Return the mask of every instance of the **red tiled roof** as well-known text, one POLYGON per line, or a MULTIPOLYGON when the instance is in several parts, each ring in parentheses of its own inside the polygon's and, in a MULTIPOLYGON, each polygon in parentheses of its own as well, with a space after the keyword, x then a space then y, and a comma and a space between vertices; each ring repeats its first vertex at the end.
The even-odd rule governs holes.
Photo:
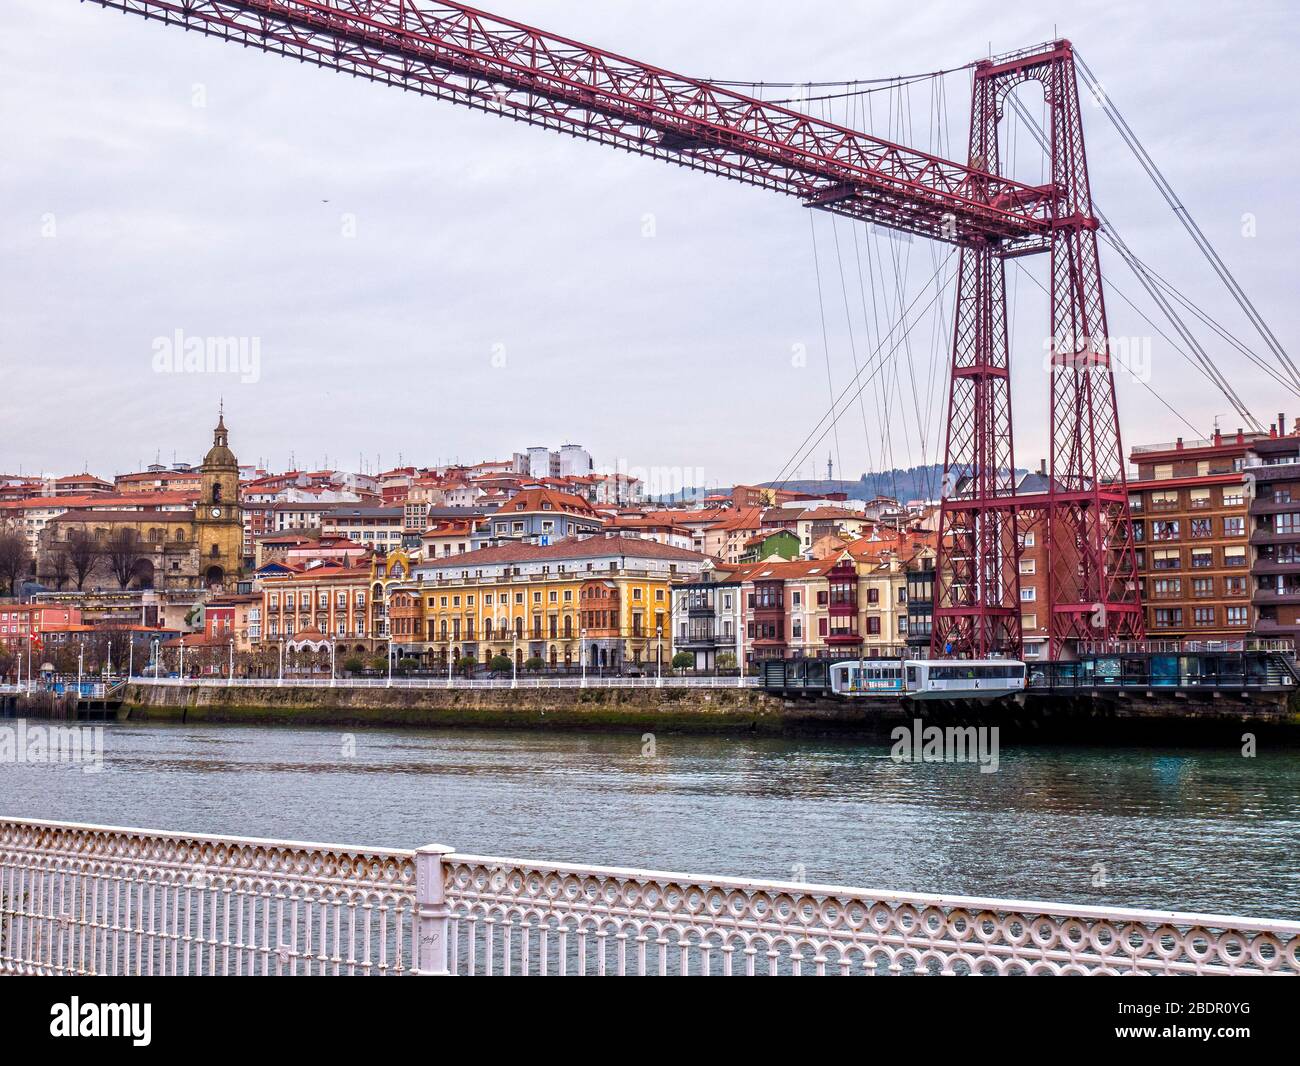
POLYGON ((546 488, 533 488, 523 490, 508 500, 496 513, 500 515, 519 513, 541 512, 546 510, 583 515, 599 520, 599 516, 587 500, 579 496, 546 488))
POLYGON ((186 523, 192 521, 193 510, 128 510, 86 509, 67 510, 57 518, 60 522, 81 522, 92 523, 97 521, 122 523, 137 522, 186 523))
POLYGON ((750 507, 737 509, 727 512, 725 516, 711 524, 708 528, 715 530, 728 530, 759 529, 762 519, 762 507, 750 507))
POLYGON ((837 519, 868 521, 862 513, 857 512, 842 508, 825 506, 803 511, 800 516, 800 520, 816 520, 821 521, 837 519))
POLYGON ((472 569, 479 566, 510 562, 563 561, 619 555, 673 561, 688 561, 701 562, 708 557, 699 553, 650 540, 632 537, 598 537, 582 538, 566 538, 545 547, 523 542, 479 549, 458 555, 429 561, 420 565, 421 568, 441 568, 472 569))

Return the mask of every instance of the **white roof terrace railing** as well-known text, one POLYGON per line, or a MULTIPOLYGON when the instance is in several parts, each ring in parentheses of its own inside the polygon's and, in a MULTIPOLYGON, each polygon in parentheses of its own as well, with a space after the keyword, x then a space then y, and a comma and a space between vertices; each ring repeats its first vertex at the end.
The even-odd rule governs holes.
POLYGON ((1213 974, 1290 975, 1300 974, 1300 922, 1203 914, 926 894, 464 855, 439 844, 412 850, 229 837, 0 817, 0 974, 148 975, 660 974, 664 975, 1213 974))

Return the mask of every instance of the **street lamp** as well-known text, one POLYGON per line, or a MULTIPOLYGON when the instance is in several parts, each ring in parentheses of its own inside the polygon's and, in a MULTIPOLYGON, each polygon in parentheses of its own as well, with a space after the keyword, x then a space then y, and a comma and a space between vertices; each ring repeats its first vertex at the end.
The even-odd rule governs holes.
POLYGON ((337 637, 331 637, 330 644, 330 659, 331 681, 331 687, 335 686, 335 671, 336 649, 337 637))
POLYGON ((278 685, 282 687, 284 680, 284 637, 278 637, 278 685))
POLYGON ((737 687, 743 687, 745 671, 743 649, 743 634, 744 630, 741 595, 741 591, 738 586, 736 594, 735 630, 736 648, 736 660, 738 672, 737 687))
POLYGON ((581 687, 585 688, 587 683, 586 672, 586 649, 585 645, 586 635, 586 631, 585 627, 580 627, 579 633, 580 639, 580 647, 579 651, 581 666, 581 687))
POLYGON ((657 687, 662 687, 662 673, 663 657, 662 638, 663 634, 662 623, 656 626, 657 644, 657 687))
POLYGON ((234 675, 234 638, 232 637, 229 643, 229 680, 233 685, 234 675))
POLYGON ((394 655, 391 634, 387 639, 387 648, 388 652, 387 659, 387 664, 388 668, 387 675, 387 687, 391 687, 393 678, 393 665, 394 655))
POLYGON ((518 634, 516 629, 512 638, 512 654, 511 658, 512 672, 512 689, 517 688, 518 646, 518 634))
POLYGON ((80 634, 78 637, 78 660, 77 691, 79 697, 82 690, 83 656, 84 656, 84 639, 80 634))

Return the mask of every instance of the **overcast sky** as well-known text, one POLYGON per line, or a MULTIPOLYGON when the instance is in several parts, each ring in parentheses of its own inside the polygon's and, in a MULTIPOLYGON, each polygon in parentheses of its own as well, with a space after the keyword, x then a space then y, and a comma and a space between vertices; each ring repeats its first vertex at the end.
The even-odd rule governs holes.
MULTIPOLYGON (((123 472, 155 460, 201 458, 221 395, 240 460, 353 467, 502 457, 533 444, 585 443, 599 463, 698 471, 710 485, 775 477, 854 371, 845 302, 860 360, 866 355, 863 319, 894 320, 898 263, 909 302, 947 250, 886 240, 805 210, 795 200, 67 0, 6 0, 0 13, 0 472, 123 472), (257 338, 259 379, 156 372, 156 340, 176 333, 257 338), (874 288, 859 279, 851 247, 860 254, 889 265, 874 288)), ((1061 35, 1071 38, 1288 349, 1296 344, 1298 15, 1286 4, 1167 3, 775 3, 759 0, 638 4, 491 0, 489 9, 692 76, 780 81, 870 78, 938 69, 1061 35)), ((1255 349, 1263 347, 1096 108, 1084 107, 1094 194, 1136 252, 1255 349)), ((894 368, 888 438, 882 440, 876 392, 815 449, 818 475, 835 452, 838 473, 932 459, 942 422, 946 321, 925 320, 894 368)), ((1019 267, 1012 269, 1017 461, 1034 466, 1045 447, 1044 301, 1019 267)), ((931 85, 872 98, 875 130, 890 133, 889 98, 909 113, 901 136, 964 160, 969 81, 964 72, 944 78, 947 123, 930 124, 931 85)), ((1156 335, 1149 384, 1200 432, 1228 405, 1156 335)), ((1120 382, 1126 445, 1193 433, 1138 382, 1120 382)), ((1212 347, 1261 421, 1300 404, 1221 343, 1212 347)), ((1110 291, 1111 334, 1152 337, 1153 331, 1110 291)), ((1137 300, 1138 285, 1105 250, 1106 277, 1137 300)), ((1022 263, 1041 280, 1045 256, 1022 263)))

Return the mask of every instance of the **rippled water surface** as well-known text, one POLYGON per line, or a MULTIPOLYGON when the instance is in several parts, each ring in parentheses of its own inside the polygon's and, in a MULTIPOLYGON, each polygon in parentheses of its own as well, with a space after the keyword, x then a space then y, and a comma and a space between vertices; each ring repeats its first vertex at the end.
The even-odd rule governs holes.
POLYGON ((483 854, 835 883, 889 889, 1217 911, 1300 918, 1300 752, 1266 752, 1247 760, 1236 751, 1029 748, 1002 752, 999 772, 985 775, 971 764, 896 764, 885 746, 852 742, 659 736, 654 756, 643 755, 640 735, 371 731, 347 735, 327 729, 243 726, 171 726, 122 723, 106 726, 106 766, 95 775, 70 766, 0 765, 0 814, 243 835, 394 846, 439 842, 483 854))

